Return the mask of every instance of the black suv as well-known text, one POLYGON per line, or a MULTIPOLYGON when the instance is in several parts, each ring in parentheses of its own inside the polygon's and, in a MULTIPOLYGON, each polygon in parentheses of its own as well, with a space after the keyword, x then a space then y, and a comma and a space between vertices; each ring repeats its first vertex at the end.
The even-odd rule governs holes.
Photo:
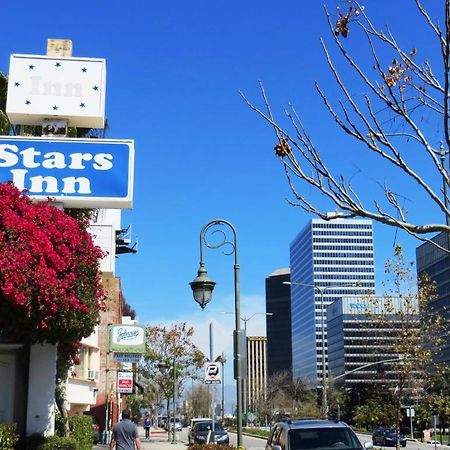
POLYGON ((266 443, 265 450, 314 450, 319 449, 324 450, 328 449, 351 450, 360 450, 369 449, 373 446, 372 442, 366 442, 363 446, 351 428, 343 422, 327 420, 311 419, 291 419, 277 423, 274 427, 271 434, 266 443))
MULTIPOLYGON (((397 434, 395 428, 391 427, 379 427, 373 432, 372 439, 374 445, 392 446, 396 446, 397 438, 397 434)), ((399 433, 398 438, 402 447, 405 447, 407 442, 405 436, 399 433)))

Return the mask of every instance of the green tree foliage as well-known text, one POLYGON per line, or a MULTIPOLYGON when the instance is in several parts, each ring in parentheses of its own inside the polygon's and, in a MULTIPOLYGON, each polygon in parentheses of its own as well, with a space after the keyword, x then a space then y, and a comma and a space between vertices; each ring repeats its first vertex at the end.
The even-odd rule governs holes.
MULTIPOLYGON (((430 420, 432 415, 439 415, 441 431, 442 430, 448 429, 450 425, 450 368, 447 366, 439 365, 431 375, 429 379, 420 403, 416 409, 417 420, 423 428, 429 428, 431 425, 430 420)), ((448 440, 450 443, 450 434, 448 440)))
MULTIPOLYGON (((395 375, 391 380, 384 379, 384 370, 379 374, 383 379, 383 388, 388 394, 389 409, 384 403, 378 403, 382 409, 375 414, 370 413, 371 418, 381 417, 379 424, 395 424, 399 431, 402 414, 402 405, 410 405, 419 396, 424 395, 426 387, 435 372, 433 359, 439 350, 442 343, 443 331, 447 325, 441 316, 434 313, 428 303, 435 298, 435 285, 426 277, 420 281, 417 290, 413 264, 405 261, 401 246, 396 246, 393 258, 389 259, 385 267, 387 278, 385 284, 385 293, 381 296, 367 296, 368 306, 366 312, 369 327, 373 326, 374 334, 383 332, 384 352, 391 355, 398 355, 399 359, 398 363, 387 364, 382 367, 395 375), (395 421, 387 422, 386 411, 390 412, 393 406, 396 413, 395 421)), ((356 407, 354 417, 358 417, 358 421, 362 422, 362 416, 372 410, 367 405, 375 406, 372 398, 364 407, 356 407)), ((373 350, 376 354, 380 351, 380 347, 374 346, 373 350)))
POLYGON ((433 361, 442 343, 442 334, 446 324, 441 315, 435 314, 429 306, 431 301, 435 299, 435 285, 427 276, 419 281, 419 286, 417 290, 413 263, 405 261, 401 246, 397 246, 394 253, 394 257, 388 260, 384 269, 389 279, 385 282, 385 293, 380 297, 371 295, 368 299, 371 306, 366 312, 368 320, 374 325, 374 329, 384 329, 384 337, 391 354, 399 356, 401 362, 392 367, 398 377, 389 388, 395 392, 395 398, 400 402, 404 401, 403 395, 410 396, 421 392, 424 388, 428 378, 433 374, 433 361))
POLYGON ((5 112, 6 108, 7 86, 8 81, 6 76, 0 72, 0 135, 8 135, 10 128, 10 123, 7 117, 5 112))
POLYGON ((199 368, 203 366, 205 359, 204 354, 192 343, 193 327, 188 327, 185 322, 173 324, 170 328, 160 325, 146 327, 146 350, 141 368, 142 374, 155 386, 162 392, 162 398, 166 399, 168 405, 170 400, 173 396, 175 384, 174 373, 175 366, 176 384, 177 391, 179 395, 182 390, 184 382, 198 373, 199 368))
POLYGON ((192 388, 188 394, 187 398, 189 409, 189 417, 210 417, 211 415, 212 395, 210 387, 202 384, 203 385, 197 385, 192 388))
POLYGON ((283 416, 298 417, 320 417, 320 411, 317 404, 317 397, 314 391, 311 387, 304 379, 298 378, 294 380, 289 372, 285 371, 280 371, 269 377, 267 381, 267 387, 265 391, 260 393, 255 409, 262 421, 266 416, 275 420, 283 416))
POLYGON ((369 429, 381 425, 390 425, 396 422, 397 416, 397 409, 395 405, 386 403, 380 403, 378 399, 370 399, 366 404, 355 407, 352 419, 355 424, 369 429))

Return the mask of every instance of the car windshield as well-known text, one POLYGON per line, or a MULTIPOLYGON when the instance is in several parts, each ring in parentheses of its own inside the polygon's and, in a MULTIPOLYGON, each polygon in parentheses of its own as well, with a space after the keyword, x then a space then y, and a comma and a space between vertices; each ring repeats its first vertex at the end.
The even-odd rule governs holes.
POLYGON ((304 450, 327 449, 339 449, 343 450, 350 449, 361 449, 361 444, 351 430, 344 428, 318 428, 313 429, 291 429, 289 432, 289 436, 290 450, 304 450))
MULTIPOLYGON (((195 425, 195 427, 196 431, 201 432, 212 430, 212 423, 210 422, 201 422, 195 425)), ((215 423, 214 426, 215 431, 223 431, 223 427, 218 423, 215 423)))

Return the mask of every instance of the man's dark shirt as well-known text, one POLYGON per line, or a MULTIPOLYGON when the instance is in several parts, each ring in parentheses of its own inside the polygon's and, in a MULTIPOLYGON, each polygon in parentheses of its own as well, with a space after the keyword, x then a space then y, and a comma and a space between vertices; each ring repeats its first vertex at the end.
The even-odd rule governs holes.
POLYGON ((128 419, 124 419, 113 427, 113 435, 116 442, 116 450, 135 450, 135 440, 138 436, 138 431, 137 427, 135 423, 128 419))

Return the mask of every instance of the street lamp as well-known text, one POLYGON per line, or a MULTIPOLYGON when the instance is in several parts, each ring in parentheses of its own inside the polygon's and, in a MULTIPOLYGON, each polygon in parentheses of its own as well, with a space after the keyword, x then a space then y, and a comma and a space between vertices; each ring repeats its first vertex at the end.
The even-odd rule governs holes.
MULTIPOLYGON (((244 322, 244 328, 245 334, 246 336, 247 326, 247 322, 257 315, 262 315, 271 316, 274 314, 270 312, 267 313, 263 312, 257 312, 248 317, 245 316, 241 317, 242 322, 244 322)), ((225 314, 234 314, 234 312, 231 312, 223 311, 220 313, 225 314)))
POLYGON ((248 317, 244 316, 245 317, 241 317, 241 319, 244 323, 244 326, 245 334, 246 336, 247 326, 247 322, 257 315, 262 315, 271 316, 274 314, 270 312, 266 313, 262 312, 257 312, 248 317))
POLYGON ((344 287, 350 287, 355 286, 355 284, 341 285, 334 285, 322 287, 314 284, 310 284, 295 282, 286 281, 282 284, 290 285, 316 288, 320 295, 321 326, 322 366, 322 414, 325 419, 328 413, 327 385, 327 376, 325 356, 325 322, 324 317, 325 313, 324 302, 324 294, 328 289, 344 287))
POLYGON ((203 258, 203 245, 212 249, 217 249, 227 245, 231 247, 231 251, 222 253, 229 255, 234 254, 235 258, 234 267, 234 286, 235 308, 235 352, 234 356, 236 371, 237 413, 237 448, 242 447, 242 377, 241 357, 242 343, 242 332, 240 324, 240 296, 239 273, 238 252, 237 235, 236 230, 231 223, 222 219, 216 219, 207 223, 200 231, 200 265, 197 277, 190 283, 193 293, 194 300, 204 309, 207 303, 211 300, 215 282, 208 278, 203 258), (218 233, 224 238, 217 244, 212 244, 207 241, 206 237, 207 231, 216 226, 226 226, 231 229, 233 236, 233 241, 228 241, 225 232, 221 229, 216 229, 212 231, 212 235, 218 233))

